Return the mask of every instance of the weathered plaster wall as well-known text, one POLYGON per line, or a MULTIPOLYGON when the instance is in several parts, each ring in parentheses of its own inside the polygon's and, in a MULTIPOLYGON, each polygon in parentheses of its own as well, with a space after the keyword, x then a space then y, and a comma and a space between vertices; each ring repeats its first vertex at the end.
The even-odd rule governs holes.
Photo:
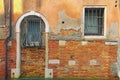
POLYGON ((4 25, 5 24, 5 20, 4 11, 4 0, 1 0, 0 3, 0 25, 4 25))
POLYGON ((5 18, 4 14, 0 14, 0 25, 5 25, 5 18))
POLYGON ((55 40, 81 40, 82 35, 81 28, 82 27, 84 27, 82 25, 84 24, 80 23, 80 20, 75 19, 68 16, 67 16, 65 11, 61 11, 57 14, 59 14, 59 18, 57 23, 56 24, 55 29, 55 33, 54 34, 56 35, 51 35, 53 34, 49 35, 50 37, 50 39, 55 40))
POLYGON ((0 0, 0 39, 5 39, 4 26, 5 28, 5 21, 4 8, 4 0, 0 0))
MULTIPOLYGON (((55 71, 53 71, 53 76, 56 77, 69 77, 67 76, 76 77, 87 77, 85 78, 92 77, 103 77, 107 78, 110 77, 114 77, 110 71, 110 67, 112 63, 116 61, 117 46, 106 45, 105 46, 104 41, 89 41, 87 45, 83 46, 81 42, 73 41, 67 41, 65 45, 64 46, 60 46, 59 43, 59 41, 54 41, 50 40, 49 43, 49 59, 58 59, 60 60, 60 64, 57 65, 49 64, 49 68, 51 68, 55 71), (74 60, 76 62, 75 65, 72 65, 68 64, 69 59, 70 60, 74 60), (94 62, 98 65, 91 65, 90 62, 92 63, 92 61, 94 62), (96 63, 101 63, 99 64, 96 63)), ((115 7, 116 3, 115 4, 115 0, 20 0, 18 1, 22 1, 22 3, 16 2, 14 6, 13 5, 14 9, 18 9, 19 6, 19 11, 14 11, 13 16, 13 31, 17 20, 19 17, 28 11, 34 10, 35 11, 39 12, 45 16, 48 21, 50 26, 52 30, 52 32, 55 32, 56 25, 58 25, 60 19, 61 21, 62 19, 63 18, 59 17, 59 12, 63 10, 66 12, 65 17, 67 17, 68 19, 65 18, 65 24, 66 22, 67 21, 71 20, 75 23, 71 23, 72 25, 72 27, 79 23, 80 20, 80 24, 78 25, 82 24, 83 16, 83 7, 86 6, 93 6, 91 5, 100 6, 106 6, 106 21, 107 33, 111 33, 106 37, 111 37, 116 38, 117 35, 119 30, 115 29, 113 29, 114 25, 117 29, 119 26, 118 27, 119 24, 118 7, 115 7), (114 32, 116 34, 113 36, 114 32), (111 31, 112 29, 113 33, 111 31)), ((11 47, 9 48, 10 58, 9 63, 10 61, 9 68, 9 75, 10 77, 11 68, 15 68, 16 60, 16 41, 13 40, 12 43, 11 47)), ((0 78, 4 77, 5 59, 5 44, 3 39, 2 41, 1 39, 0 44, 2 46, 0 49, 0 78)), ((71 33, 73 33, 77 31, 75 30, 61 30, 60 32, 63 36, 67 36, 71 33)), ((8 32, 8 30, 4 30, 7 32, 8 32)), ((17 1, 19 0, 15 0, 17 1)))
POLYGON ((107 39, 112 40, 116 40, 117 41, 119 37, 119 24, 117 23, 111 23, 111 24, 108 30, 107 35, 107 39))
MULTIPOLYGON (((45 16, 48 21, 51 28, 53 32, 55 32, 56 26, 56 25, 59 21, 60 20, 59 17, 59 12, 63 10, 66 12, 66 16, 67 16, 74 19, 78 21, 83 20, 83 10, 84 6, 105 6, 106 8, 106 14, 105 19, 106 17, 106 24, 105 22, 107 29, 106 31, 109 32, 108 30, 112 23, 120 24, 119 23, 119 18, 118 11, 119 7, 117 6, 118 7, 114 6, 117 4, 115 0, 60 0, 62 1, 54 0, 34 0, 36 1, 32 0, 25 0, 27 1, 22 0, 23 3, 21 4, 24 6, 20 6, 23 8, 22 13, 15 13, 14 16, 14 24, 19 16, 20 18, 20 15, 24 14, 25 12, 33 10, 39 12, 45 16)), ((74 23, 73 24, 74 26, 74 23)))
POLYGON ((55 28, 56 34, 60 33, 60 31, 61 29, 66 30, 72 29, 77 31, 81 29, 80 25, 80 21, 77 20, 66 15, 65 11, 60 11, 58 14, 59 18, 55 28))
MULTIPOLYGON (((49 59, 59 59, 61 60, 60 65, 49 65, 49 69, 50 68, 54 69, 54 77, 69 77, 67 76, 77 77, 115 77, 111 74, 110 69, 110 67, 112 63, 112 62, 116 61, 116 46, 106 46, 103 41, 98 42, 94 41, 90 42, 85 46, 81 45, 81 42, 74 41, 70 41, 66 42, 66 45, 61 47, 61 46, 58 45, 58 41, 49 41, 49 59), (76 56, 75 60, 76 62, 76 67, 74 66, 69 66, 68 63, 69 60, 71 55, 76 56), (95 66, 97 65, 90 65, 89 62, 90 60, 94 60, 102 64, 95 66), (63 68, 65 67, 65 72, 64 70, 62 71, 63 68), (76 73, 73 76, 72 75, 72 73, 76 73), (98 51, 96 53, 96 47, 98 51), (69 72, 69 71, 74 71, 70 73, 69 72), (96 75, 96 72, 100 72, 98 73, 96 75), (78 67, 80 67, 79 69, 78 71, 78 67), (93 69, 95 69, 94 71, 93 73, 93 69), (71 52, 74 51, 73 53, 71 52), (91 74, 93 75, 88 75, 91 74), (83 58, 84 56, 84 60, 83 58)), ((83 28, 83 10, 84 6, 93 6, 91 5, 100 6, 106 6, 106 14, 105 19, 106 17, 106 24, 108 34, 109 32, 111 33, 112 28, 110 28, 111 26, 113 27, 112 23, 115 24, 113 23, 117 24, 114 26, 119 27, 117 26, 118 22, 118 16, 117 18, 118 13, 118 9, 119 8, 115 7, 115 1, 113 0, 59 0, 42 0, 39 5, 38 3, 36 2, 40 0, 32 1, 34 0, 29 0, 25 1, 23 0, 23 12, 19 14, 20 13, 15 14, 14 17, 14 22, 16 21, 18 17, 28 11, 34 10, 39 12, 45 16, 48 21, 50 26, 52 30, 52 32, 60 33, 61 35, 66 37, 67 36, 71 35, 76 32, 80 30, 79 29, 83 28), (60 31, 61 27, 63 29, 60 31), (116 18, 115 16, 116 13, 116 18)), ((112 31, 114 32, 112 33, 116 32, 115 34, 117 37, 117 34, 116 29, 112 31)), ((109 35, 113 35, 114 34, 110 34, 107 36, 110 37, 109 35)))

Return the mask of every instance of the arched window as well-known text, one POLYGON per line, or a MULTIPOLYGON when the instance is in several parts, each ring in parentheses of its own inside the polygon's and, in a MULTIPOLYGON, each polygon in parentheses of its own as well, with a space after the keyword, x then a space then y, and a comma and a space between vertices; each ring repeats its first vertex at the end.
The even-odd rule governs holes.
POLYGON ((21 29, 20 33, 21 31, 21 46, 24 47, 42 47, 44 44, 43 32, 45 32, 45 24, 43 20, 39 17, 37 16, 35 16, 31 15, 33 16, 28 16, 23 19, 20 26, 22 27, 20 27, 21 29))

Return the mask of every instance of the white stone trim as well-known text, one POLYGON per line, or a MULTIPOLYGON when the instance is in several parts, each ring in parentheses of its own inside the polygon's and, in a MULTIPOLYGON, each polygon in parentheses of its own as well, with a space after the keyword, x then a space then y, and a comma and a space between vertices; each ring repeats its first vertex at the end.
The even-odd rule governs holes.
POLYGON ((53 78, 53 69, 51 69, 45 68, 45 74, 46 72, 45 76, 45 80, 48 80, 48 78, 53 78))
POLYGON ((85 21, 84 17, 85 19, 85 8, 104 8, 104 35, 102 36, 90 36, 92 35, 88 36, 85 36, 84 33, 84 24, 83 26, 83 30, 82 28, 83 32, 83 37, 86 39, 106 39, 106 22, 107 18, 106 14, 107 16, 106 12, 107 14, 107 10, 106 6, 84 6, 83 9, 83 25, 85 21))
POLYGON ((51 59, 51 61, 50 59, 48 63, 51 64, 60 64, 60 60, 56 59, 51 59))
POLYGON ((21 59, 21 54, 20 41, 20 25, 23 19, 28 16, 33 15, 40 17, 45 23, 45 32, 49 32, 49 26, 48 22, 44 16, 39 13, 34 11, 29 11, 31 12, 28 12, 24 14, 17 20, 15 28, 16 32, 16 64, 17 74, 15 74, 17 79, 20 75, 20 71, 21 59))
POLYGON ((117 47, 118 43, 116 40, 116 42, 108 41, 107 41, 106 40, 105 45, 116 45, 117 47))
POLYGON ((69 60, 68 63, 69 66, 73 66, 76 65, 76 61, 74 60, 69 60))
POLYGON ((50 77, 46 75, 49 73, 47 73, 48 67, 48 33, 45 33, 45 78, 46 78, 50 77))
POLYGON ((20 32, 20 25, 22 20, 27 16, 34 15, 40 17, 45 23, 45 28, 46 26, 45 31, 45 32, 49 32, 49 26, 48 22, 44 16, 39 13, 38 13, 34 11, 29 11, 31 12, 28 12, 21 16, 18 20, 16 24, 16 32, 20 32))
POLYGON ((64 40, 59 40, 59 46, 65 46, 66 45, 66 41, 64 40))

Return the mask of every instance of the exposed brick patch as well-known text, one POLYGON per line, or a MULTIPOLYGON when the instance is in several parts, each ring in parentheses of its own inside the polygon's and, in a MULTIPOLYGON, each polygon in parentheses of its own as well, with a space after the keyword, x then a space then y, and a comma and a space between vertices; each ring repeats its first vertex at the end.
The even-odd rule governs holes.
POLYGON ((0 52, 0 78, 4 78, 5 76, 5 41, 4 40, 0 40, 0 47, 1 45, 0 52))
POLYGON ((76 33, 76 34, 81 32, 78 30, 79 31, 71 29, 69 30, 61 30, 60 32, 62 36, 67 36, 72 35, 76 33))
POLYGON ((49 41, 49 59, 58 59, 60 60, 60 64, 49 64, 49 68, 53 69, 53 76, 56 78, 70 77, 75 78, 114 78, 117 76, 112 75, 110 71, 111 65, 112 63, 116 61, 117 57, 117 46, 111 46, 105 45, 104 41, 102 40, 97 40, 95 41, 88 41, 88 44, 83 46, 82 44, 81 46, 81 41, 66 41, 66 45, 64 46, 59 46, 58 41, 49 41), (68 63, 69 60, 73 60, 77 63, 71 67, 68 63), (97 61, 99 63, 95 65, 90 65, 90 60, 94 60, 93 59, 97 61))
POLYGON ((21 75, 21 76, 30 77, 44 77, 45 67, 45 50, 43 47, 42 49, 36 48, 22 48, 22 53, 21 51, 22 56, 21 59, 22 57, 21 66, 21 72, 22 70, 21 75))
POLYGON ((11 42, 11 46, 9 46, 8 53, 8 62, 9 66, 8 64, 8 71, 9 69, 8 74, 10 78, 11 76, 11 70, 12 68, 16 68, 16 40, 12 40, 11 42))
MULTIPOLYGON (((14 40, 13 39, 11 43, 13 44, 10 46, 9 45, 8 52, 8 75, 10 78, 11 74, 11 70, 12 68, 16 68, 16 41, 14 40)), ((5 60, 6 62, 5 55, 5 51, 6 53, 5 49, 6 51, 5 46, 5 40, 0 40, 0 47, 1 45, 0 52, 0 78, 5 78, 5 60)))

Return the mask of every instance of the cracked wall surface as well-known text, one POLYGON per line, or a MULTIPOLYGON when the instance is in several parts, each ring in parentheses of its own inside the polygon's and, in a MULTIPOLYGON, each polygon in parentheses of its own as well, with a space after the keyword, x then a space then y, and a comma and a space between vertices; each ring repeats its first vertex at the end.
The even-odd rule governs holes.
POLYGON ((65 12, 66 11, 61 11, 58 13, 59 19, 56 25, 55 30, 56 28, 56 33, 60 33, 60 31, 61 29, 66 30, 72 29, 77 31, 81 29, 80 23, 79 20, 72 18, 68 16, 67 15, 65 12))
MULTIPOLYGON (((13 0, 16 1, 16 5, 13 5, 15 9, 19 12, 14 12, 13 19, 13 32, 15 32, 15 26, 18 19, 27 12, 33 10, 41 14, 46 18, 53 33, 50 33, 50 39, 53 39, 48 41, 49 43, 49 59, 60 59, 60 64, 49 64, 48 68, 53 69, 54 69, 53 76, 54 77, 56 78, 61 77, 65 77, 69 76, 74 77, 79 77, 88 78, 111 78, 117 78, 110 72, 111 64, 115 62, 116 62, 117 47, 118 46, 105 45, 104 43, 105 39, 101 40, 95 40, 91 38, 92 40, 87 42, 83 44, 82 41, 75 41, 74 40, 79 40, 81 39, 82 32, 83 30, 82 28, 84 27, 83 18, 84 14, 83 9, 86 6, 105 6, 106 8, 106 14, 105 19, 106 17, 106 22, 105 24, 108 32, 107 37, 110 40, 115 40, 118 33, 117 32, 118 28, 115 26, 118 26, 119 20, 118 7, 115 7, 115 0, 13 0), (95 62, 99 62, 102 64, 100 65, 91 65, 88 63, 92 61, 90 60, 95 60, 95 62), (68 63, 70 59, 74 59, 73 61, 77 62, 73 65, 69 64, 68 63), (65 42, 63 46, 59 45, 59 40, 65 42), (22 1, 21 4, 17 1, 22 1), (55 31, 58 34, 54 34, 55 31), (72 41, 69 40, 73 40, 74 41, 72 41), (68 41, 64 41, 67 40, 68 40, 68 41)), ((25 69, 27 70, 31 68, 31 69, 35 69, 30 71, 31 75, 34 75, 35 72, 39 75, 42 71, 40 72, 41 67, 38 71, 38 66, 40 66, 40 64, 36 64, 41 61, 39 57, 40 56, 39 52, 35 50, 37 54, 31 53, 27 56, 28 58, 31 55, 35 55, 30 57, 33 57, 33 59, 29 58, 28 59, 28 61, 32 60, 30 61, 35 65, 32 66, 26 63, 25 69), (37 60, 37 62, 34 63, 34 60, 37 60), (38 58, 36 58, 37 56, 36 55, 38 54, 38 58)), ((5 74, 4 68, 5 64, 5 44, 4 39, 0 41, 0 46, 4 46, 0 48, 0 74, 0 78, 3 78, 5 74)), ((9 77, 10 75, 10 69, 15 68, 16 68, 16 42, 15 38, 13 39, 12 40, 12 45, 9 49, 10 56, 10 61, 9 66, 10 64, 9 73, 9 77)), ((113 64, 113 73, 115 72, 116 74, 116 68, 113 64)), ((26 55, 22 57, 22 58, 26 59, 26 55)), ((118 58, 118 63, 120 63, 120 58, 118 58)), ((2 29, 0 34, 4 33, 2 29)), ((6 29, 5 32, 9 32, 6 29)), ((13 35, 14 38, 17 35, 13 35)), ((117 57, 119 57, 119 53, 118 55, 117 57)), ((28 71, 26 71, 27 75, 28 71)), ((3 17, 2 15, 0 18, 3 17)), ((25 52, 28 53, 30 52, 25 52)))
POLYGON ((80 20, 78 20, 74 18, 69 17, 64 10, 60 11, 58 14, 59 18, 57 24, 56 22, 55 31, 55 35, 50 35, 51 37, 50 38, 54 40, 80 40, 81 38, 82 33, 81 32, 81 26, 82 28, 81 24, 82 25, 80 20))

